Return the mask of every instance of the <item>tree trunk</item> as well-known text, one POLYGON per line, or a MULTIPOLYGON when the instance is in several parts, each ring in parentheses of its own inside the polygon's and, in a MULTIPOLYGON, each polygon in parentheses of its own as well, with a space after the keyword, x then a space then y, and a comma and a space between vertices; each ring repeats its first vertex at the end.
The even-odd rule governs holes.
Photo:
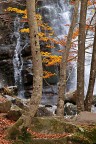
POLYGON ((8 131, 8 132, 7 136, 9 137, 15 132, 13 131, 18 129, 18 128, 22 129, 23 127, 27 128, 28 126, 29 128, 32 122, 32 116, 33 118, 38 108, 42 95, 42 74, 43 76, 42 67, 42 61, 41 57, 39 41, 38 32, 38 27, 36 18, 35 9, 35 0, 26 0, 26 6, 28 15, 28 19, 30 34, 30 40, 32 55, 33 71, 33 91, 32 96, 30 100, 29 109, 26 111, 25 112, 20 118, 8 131))
POLYGON ((93 93, 95 80, 96 74, 96 25, 95 28, 95 33, 94 38, 93 51, 92 56, 91 67, 90 76, 88 88, 86 97, 85 102, 85 110, 87 111, 91 111, 91 108, 93 100, 93 93))
POLYGON ((89 0, 81 0, 81 5, 80 16, 79 29, 78 44, 78 53, 77 68, 77 112, 79 113, 80 111, 84 111, 84 70, 85 54, 85 37, 86 39, 85 33, 86 19, 87 5, 87 1, 89 0))
POLYGON ((64 50, 62 54, 62 60, 60 66, 60 78, 59 82, 58 95, 57 110, 57 115, 60 116, 64 116, 64 101, 65 97, 66 83, 66 75, 67 61, 69 53, 71 46, 71 42, 74 29, 76 24, 78 11, 79 4, 79 0, 77 0, 75 3, 74 13, 73 16, 71 24, 68 35, 66 44, 66 48, 64 50))
POLYGON ((30 102, 30 109, 28 115, 27 113, 27 117, 28 123, 26 124, 30 125, 29 120, 30 122, 30 118, 34 116, 37 110, 40 103, 40 102, 42 95, 42 78, 43 74, 42 69, 42 62, 40 50, 39 40, 38 31, 38 27, 36 18, 35 5, 35 0, 26 0, 26 5, 28 16, 28 21, 30 33, 30 37, 31 49, 32 55, 33 71, 33 89, 32 96, 30 102))

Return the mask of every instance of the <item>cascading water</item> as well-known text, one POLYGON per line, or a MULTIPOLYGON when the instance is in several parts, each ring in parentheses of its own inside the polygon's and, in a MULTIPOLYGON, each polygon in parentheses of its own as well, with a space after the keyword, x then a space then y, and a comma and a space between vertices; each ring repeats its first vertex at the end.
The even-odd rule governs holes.
POLYGON ((44 19, 45 22, 51 25, 53 29, 55 32, 56 36, 60 37, 62 36, 63 38, 65 34, 66 36, 68 32, 68 27, 67 29, 65 25, 68 24, 70 24, 70 15, 71 17, 70 9, 68 5, 68 2, 64 2, 64 0, 44 0, 41 8, 39 8, 40 13, 43 15, 44 19))
MULTIPOLYGON (((38 8, 38 10, 41 14, 43 17, 44 22, 48 24, 48 25, 52 27, 55 34, 54 38, 58 40, 58 39, 61 40, 65 38, 65 37, 68 33, 69 27, 68 25, 70 25, 72 12, 72 6, 70 6, 69 2, 64 0, 46 0, 42 1, 42 3, 41 7, 38 8)), ((76 61, 73 65, 73 62, 68 65, 68 78, 67 87, 66 91, 72 91, 70 90, 74 91, 76 88, 76 61)), ((54 86, 54 97, 50 96, 44 96, 43 101, 42 99, 42 103, 47 104, 56 104, 57 102, 57 94, 56 96, 57 91, 57 87, 54 86)), ((60 45, 59 45, 57 46, 56 47, 56 48, 51 50, 52 54, 59 54, 56 52, 60 49, 63 49, 64 47, 60 45)), ((50 87, 49 89, 45 89, 44 92, 51 91, 50 87)))
MULTIPOLYGON (((44 18, 44 21, 48 23, 50 25, 51 25, 54 31, 57 38, 62 39, 68 34, 68 30, 69 30, 68 26, 65 26, 69 24, 70 24, 72 12, 72 5, 71 7, 68 1, 69 0, 44 0, 42 4, 42 6, 39 10, 42 14, 44 18)), ((86 54, 85 69, 85 94, 88 86, 89 77, 90 67, 91 58, 91 54, 88 54, 88 52, 90 53, 92 52, 92 48, 90 49, 88 49, 86 54)), ((70 76, 70 80, 71 80, 69 84, 70 86, 69 90, 72 89, 76 89, 76 62, 72 62, 71 64, 73 68, 70 69, 72 69, 71 72, 72 72, 70 76), (72 82, 73 80, 73 84, 72 82)), ((94 14, 94 12, 91 5, 90 8, 88 10, 87 15, 87 19, 90 19, 94 14)), ((91 39, 91 41, 86 42, 86 46, 88 46, 88 45, 93 43, 93 39, 91 39)), ((91 32, 89 32, 87 36, 88 37, 92 37, 93 33, 91 32)), ((62 49, 61 45, 59 48, 62 49)), ((95 93, 95 88, 94 91, 95 93)), ((94 19, 93 21, 95 21, 94 19)))
POLYGON ((21 44, 20 29, 20 19, 17 15, 14 22, 14 36, 16 39, 16 46, 14 52, 13 63, 14 71, 14 75, 15 85, 17 86, 18 90, 18 96, 20 97, 24 97, 24 93, 23 80, 22 75, 23 61, 21 54, 21 52, 22 48, 20 44, 21 44))
MULTIPOLYGON (((44 21, 44 22, 48 23, 53 29, 55 33, 55 39, 59 39, 60 40, 64 39, 64 38, 68 33, 69 28, 68 25, 69 25, 71 21, 72 7, 73 6, 70 6, 69 2, 65 0, 45 0, 42 2, 42 6, 39 8, 39 12, 42 14, 44 21)), ((73 62, 68 65, 69 72, 68 70, 68 75, 71 75, 67 77, 69 77, 67 87, 67 91, 71 90, 75 90, 76 88, 76 63, 73 64, 73 62), (75 78, 75 84, 74 82, 73 78, 74 80, 75 78)), ((54 54, 58 54, 57 51, 59 49, 63 49, 64 47, 60 45, 58 46, 56 46, 56 48, 51 50, 52 53, 54 54)))

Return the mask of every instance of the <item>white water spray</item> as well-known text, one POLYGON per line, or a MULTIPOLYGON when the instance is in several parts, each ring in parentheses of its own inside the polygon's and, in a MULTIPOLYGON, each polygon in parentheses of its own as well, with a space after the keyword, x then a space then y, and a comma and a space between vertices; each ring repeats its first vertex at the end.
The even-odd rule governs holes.
POLYGON ((14 36, 16 39, 16 46, 14 52, 13 62, 14 72, 15 85, 17 86, 18 90, 18 96, 20 97, 24 97, 24 93, 23 80, 22 75, 23 61, 21 54, 22 47, 20 46, 21 42, 20 31, 20 19, 18 16, 15 18, 14 25, 14 36))

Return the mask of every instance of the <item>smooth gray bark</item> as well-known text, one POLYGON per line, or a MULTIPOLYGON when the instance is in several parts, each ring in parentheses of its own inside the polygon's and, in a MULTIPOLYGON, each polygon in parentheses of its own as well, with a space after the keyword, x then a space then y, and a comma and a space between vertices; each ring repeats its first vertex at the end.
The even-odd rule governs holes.
POLYGON ((64 50, 62 54, 62 60, 60 66, 60 78, 59 82, 58 95, 57 110, 57 115, 60 116, 64 116, 64 101, 65 97, 66 83, 66 76, 67 62, 68 57, 71 46, 72 37, 73 35, 74 29, 76 25, 78 12, 79 2, 79 0, 77 0, 75 3, 74 11, 72 20, 68 35, 66 44, 66 48, 64 50))
POLYGON ((84 71, 85 55, 85 41, 86 37, 85 33, 86 21, 87 5, 88 0, 81 0, 81 4, 80 15, 79 30, 78 43, 78 53, 77 68, 77 112, 79 113, 80 111, 84 111, 84 71))

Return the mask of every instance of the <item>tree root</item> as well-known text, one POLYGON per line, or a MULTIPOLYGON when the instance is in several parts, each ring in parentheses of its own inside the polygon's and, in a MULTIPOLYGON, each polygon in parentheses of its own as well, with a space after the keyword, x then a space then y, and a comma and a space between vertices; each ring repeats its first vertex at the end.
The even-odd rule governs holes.
POLYGON ((19 128, 23 126, 23 122, 24 122, 22 118, 23 117, 19 118, 15 124, 7 129, 6 132, 6 138, 11 139, 16 139, 16 136, 17 138, 20 133, 21 129, 22 128, 19 128))

